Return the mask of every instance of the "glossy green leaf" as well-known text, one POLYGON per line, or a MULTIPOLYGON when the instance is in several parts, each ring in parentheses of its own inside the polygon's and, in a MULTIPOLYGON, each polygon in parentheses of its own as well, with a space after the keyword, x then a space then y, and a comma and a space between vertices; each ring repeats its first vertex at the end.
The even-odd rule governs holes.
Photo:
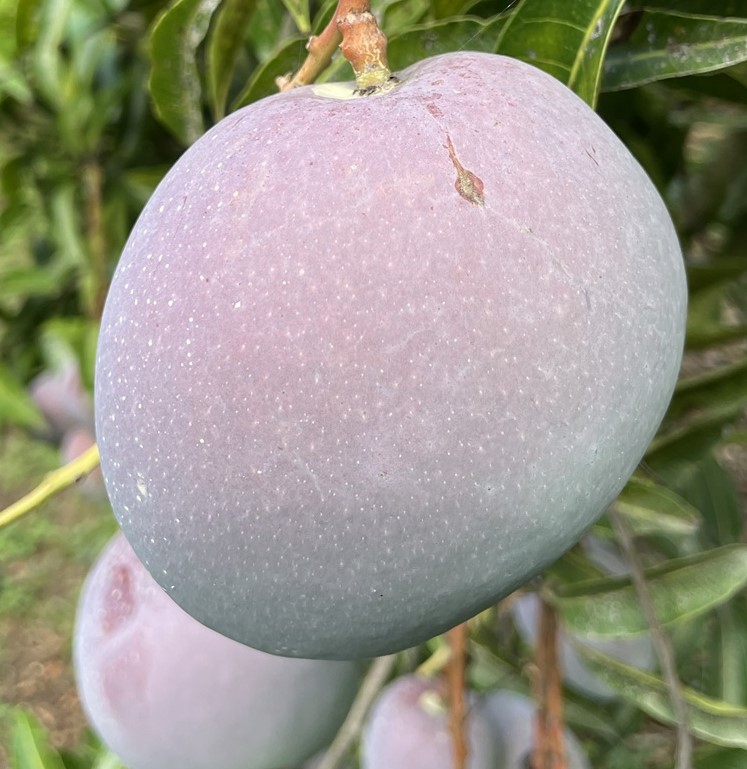
POLYGON ((269 60, 255 70, 254 75, 234 101, 232 105, 233 110, 237 109, 265 97, 278 92, 276 79, 296 71, 303 62, 306 55, 307 37, 297 36, 284 43, 269 60))
POLYGON ((41 726, 32 716, 17 709, 14 713, 15 721, 11 744, 11 769, 65 769, 59 754, 50 746, 47 735, 41 726))
POLYGON ((394 35, 389 39, 388 52, 389 62, 392 70, 397 71, 428 57, 456 50, 465 50, 493 52, 496 36, 507 18, 501 15, 485 20, 474 18, 462 18, 428 23, 416 26, 398 35, 394 35))
POLYGON ((678 11, 647 9, 629 40, 619 46, 611 47, 606 58, 602 86, 604 90, 615 90, 635 87, 662 79, 715 71, 747 60, 747 20, 710 15, 690 14, 678 11))
POLYGON ((511 15, 499 34, 496 47, 496 52, 522 59, 539 67, 553 75, 571 88, 590 105, 595 106, 600 87, 604 58, 615 22, 624 4, 624 0, 575 0, 572 4, 561 0, 525 0, 511 15))
POLYGON ((155 111, 161 121, 185 146, 193 143, 204 131, 201 101, 202 92, 199 74, 196 63, 196 51, 206 35, 211 17, 220 0, 175 0, 157 19, 153 27, 150 39, 150 56, 152 65, 149 83, 149 90, 155 111))
POLYGON ((700 523, 700 516, 697 509, 680 496, 666 487, 640 478, 632 478, 619 496, 615 503, 616 509, 625 516, 633 532, 638 535, 663 534, 670 536, 689 536, 696 532, 700 523))
POLYGON ((434 18, 441 19, 462 15, 466 10, 470 4, 471 0, 432 0, 431 5, 431 12, 434 18))
MULTIPOLYGON (((698 616, 724 603, 747 584, 747 545, 731 545, 684 558, 668 561, 644 572, 658 620, 664 625, 698 616)), ((592 638, 628 636, 646 632, 648 628, 637 593, 629 578, 603 578, 569 586, 547 583, 547 598, 560 612, 567 628, 573 633, 592 638)))
MULTIPOLYGON (((667 686, 661 678, 626 665, 584 645, 579 644, 578 649, 585 661, 600 679, 624 698, 652 717, 667 724, 676 724, 677 720, 667 686)), ((710 698, 692 689, 683 687, 682 693, 688 708, 689 730, 693 735, 714 744, 747 749, 747 709, 731 705, 723 701, 710 698)))
POLYGON ((282 0, 283 4, 293 20, 300 33, 308 35, 311 29, 311 25, 309 4, 309 0, 282 0))
POLYGON ((246 31, 246 26, 257 5, 256 0, 223 0, 215 14, 206 42, 207 64, 207 88, 213 116, 216 121, 224 116, 228 95, 235 66, 241 53, 246 31))

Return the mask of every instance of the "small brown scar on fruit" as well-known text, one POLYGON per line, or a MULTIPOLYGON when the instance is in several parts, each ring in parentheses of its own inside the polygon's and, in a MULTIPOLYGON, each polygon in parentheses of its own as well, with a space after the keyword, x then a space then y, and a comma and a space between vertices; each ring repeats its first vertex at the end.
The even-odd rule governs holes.
POLYGON ((457 178, 454 185, 458 193, 466 200, 475 205, 484 205, 484 184, 480 178, 462 165, 458 158, 451 138, 447 135, 447 143, 445 146, 448 150, 450 159, 456 170, 457 174, 457 178))

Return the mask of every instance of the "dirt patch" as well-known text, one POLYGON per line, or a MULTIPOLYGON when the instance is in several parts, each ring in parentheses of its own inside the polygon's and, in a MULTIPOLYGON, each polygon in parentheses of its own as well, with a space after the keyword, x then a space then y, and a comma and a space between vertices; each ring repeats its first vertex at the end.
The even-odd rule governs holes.
MULTIPOLYGON (((80 745, 86 727, 76 694, 71 657, 74 614, 80 588, 88 568, 115 528, 108 506, 87 501, 74 489, 69 489, 0 532, 0 709, 0 769, 7 769, 11 721, 11 708, 19 706, 34 714, 49 732, 51 744, 59 748, 74 748, 80 745)), ((30 490, 44 474, 55 468, 57 461, 56 449, 22 435, 4 436, 0 446, 0 510, 30 490)))

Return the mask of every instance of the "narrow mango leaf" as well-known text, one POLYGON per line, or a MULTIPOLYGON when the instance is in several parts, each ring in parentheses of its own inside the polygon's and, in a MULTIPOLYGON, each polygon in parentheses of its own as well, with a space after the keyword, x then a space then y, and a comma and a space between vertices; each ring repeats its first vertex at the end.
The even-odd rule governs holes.
POLYGON ((310 13, 308 0, 282 0, 283 4, 293 20, 301 34, 308 35, 311 29, 310 13))
POLYGON ((735 280, 747 272, 747 260, 743 257, 733 257, 729 258, 721 258, 716 262, 706 265, 688 265, 687 270, 687 276, 688 288, 691 294, 731 280, 735 280))
POLYGON ((66 70, 61 53, 61 48, 66 26, 73 9, 73 0, 49 0, 42 8, 38 32, 32 60, 36 87, 47 103, 56 109, 61 108, 66 70))
POLYGON ((16 42, 17 48, 20 52, 34 41, 36 33, 36 18, 41 0, 18 0, 16 8, 16 42))
POLYGON ((244 106, 257 100, 278 92, 276 79, 293 72, 301 65, 306 55, 306 49, 307 37, 299 36, 286 41, 261 67, 257 68, 249 82, 232 103, 232 111, 244 106))
POLYGON ((24 389, 4 366, 0 365, 0 428, 9 424, 32 428, 41 428, 44 424, 44 420, 32 402, 24 389))
POLYGON ((91 768, 92 769, 126 769, 119 759, 113 754, 108 751, 104 750, 96 757, 95 762, 91 768))
POLYGON ((257 0, 223 0, 215 15, 206 43, 207 63, 207 84, 208 94, 214 119, 218 122, 225 114, 225 109, 233 72, 241 52, 246 31, 246 26, 257 5, 257 0))
POLYGON ((686 486, 681 489, 681 493, 700 511, 703 518, 703 533, 709 541, 718 545, 727 545, 741 540, 743 525, 741 503, 735 480, 713 455, 710 454, 696 463, 686 486))
POLYGON ((662 79, 709 72, 725 68, 747 60, 747 20, 710 15, 690 14, 677 11, 646 9, 630 39, 623 45, 611 47, 606 58, 602 88, 607 91, 631 88, 662 79))
MULTIPOLYGON (((607 685, 650 716, 672 726, 677 722, 666 683, 659 677, 628 666, 587 646, 579 644, 577 648, 594 673, 607 685)), ((689 688, 683 688, 682 693, 688 707, 689 731, 695 736, 714 744, 747 749, 747 709, 731 705, 725 702, 713 699, 689 688)))
POLYGON ((393 71, 398 71, 425 58, 450 51, 467 49, 474 51, 493 52, 496 36, 508 17, 503 15, 499 15, 486 20, 468 17, 428 23, 416 26, 399 35, 391 35, 388 46, 388 55, 390 66, 393 71))
POLYGON ((701 750, 696 753, 694 760, 694 769, 747 769, 747 751, 739 749, 729 748, 711 748, 706 750, 701 750))
POLYGON ((656 437, 647 451, 644 463, 658 479, 662 480, 680 494, 684 494, 683 489, 687 487, 699 463, 710 457, 713 447, 723 440, 726 425, 735 419, 734 414, 712 411, 687 421, 684 425, 668 429, 656 437))
POLYGON ((381 27, 387 35, 393 34, 398 30, 407 29, 420 22, 425 18, 431 4, 431 0, 396 0, 387 4, 379 11, 381 19, 381 27))
MULTIPOLYGON (((697 616, 724 603, 747 584, 747 545, 732 545, 669 561, 646 571, 646 578, 658 619, 664 625, 697 616)), ((546 598, 561 614, 567 628, 573 633, 592 638, 619 637, 639 634, 647 631, 648 627, 635 590, 628 577, 615 577, 588 581, 568 586, 548 582, 546 598)))
POLYGON ((747 404, 747 357, 709 372, 681 380, 678 384, 668 414, 669 418, 676 418, 694 410, 716 412, 727 411, 739 415, 747 404))
POLYGON ((201 84, 195 60, 197 50, 207 32, 210 19, 220 0, 175 0, 155 21, 150 37, 151 72, 148 86, 156 114, 164 125, 185 145, 193 143, 204 131, 201 104, 201 84))
POLYGON ((722 700, 736 706, 747 707, 747 619, 744 602, 736 602, 736 606, 731 604, 722 607, 718 610, 717 643, 716 653, 711 656, 713 662, 714 690, 722 700))
POLYGON ((571 88, 593 108, 596 104, 602 76, 604 58, 615 22, 624 4, 624 0, 575 0, 572 4, 553 0, 525 0, 510 16, 500 32, 495 48, 496 52, 522 59, 539 67, 556 77, 571 88))
POLYGON ((64 765, 58 753, 50 746, 44 730, 32 716, 19 710, 14 712, 15 720, 11 743, 11 769, 64 769, 64 765))
POLYGON ((687 536, 696 532, 700 522, 700 516, 697 509, 680 496, 664 486, 639 478, 632 478, 623 490, 615 503, 616 509, 625 516, 635 534, 642 535, 662 533, 671 536, 687 536))
POLYGON ((456 16, 463 14, 466 9, 470 4, 471 0, 433 0, 431 4, 431 13, 435 18, 440 19, 456 16))
POLYGON ((647 0, 641 4, 650 9, 663 10, 669 10, 691 14, 717 15, 721 17, 736 17, 747 18, 747 0, 720 0, 716 3, 712 0, 647 0))

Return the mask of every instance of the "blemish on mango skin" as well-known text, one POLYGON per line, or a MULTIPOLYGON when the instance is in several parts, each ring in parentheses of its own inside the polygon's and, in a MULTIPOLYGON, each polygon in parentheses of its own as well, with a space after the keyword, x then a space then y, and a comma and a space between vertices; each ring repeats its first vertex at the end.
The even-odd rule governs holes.
POLYGON ((451 161, 454 166, 457 173, 457 178, 454 185, 458 193, 469 202, 475 205, 484 205, 484 184, 480 178, 462 165, 458 158, 451 138, 447 134, 447 143, 445 146, 448 150, 451 161))

